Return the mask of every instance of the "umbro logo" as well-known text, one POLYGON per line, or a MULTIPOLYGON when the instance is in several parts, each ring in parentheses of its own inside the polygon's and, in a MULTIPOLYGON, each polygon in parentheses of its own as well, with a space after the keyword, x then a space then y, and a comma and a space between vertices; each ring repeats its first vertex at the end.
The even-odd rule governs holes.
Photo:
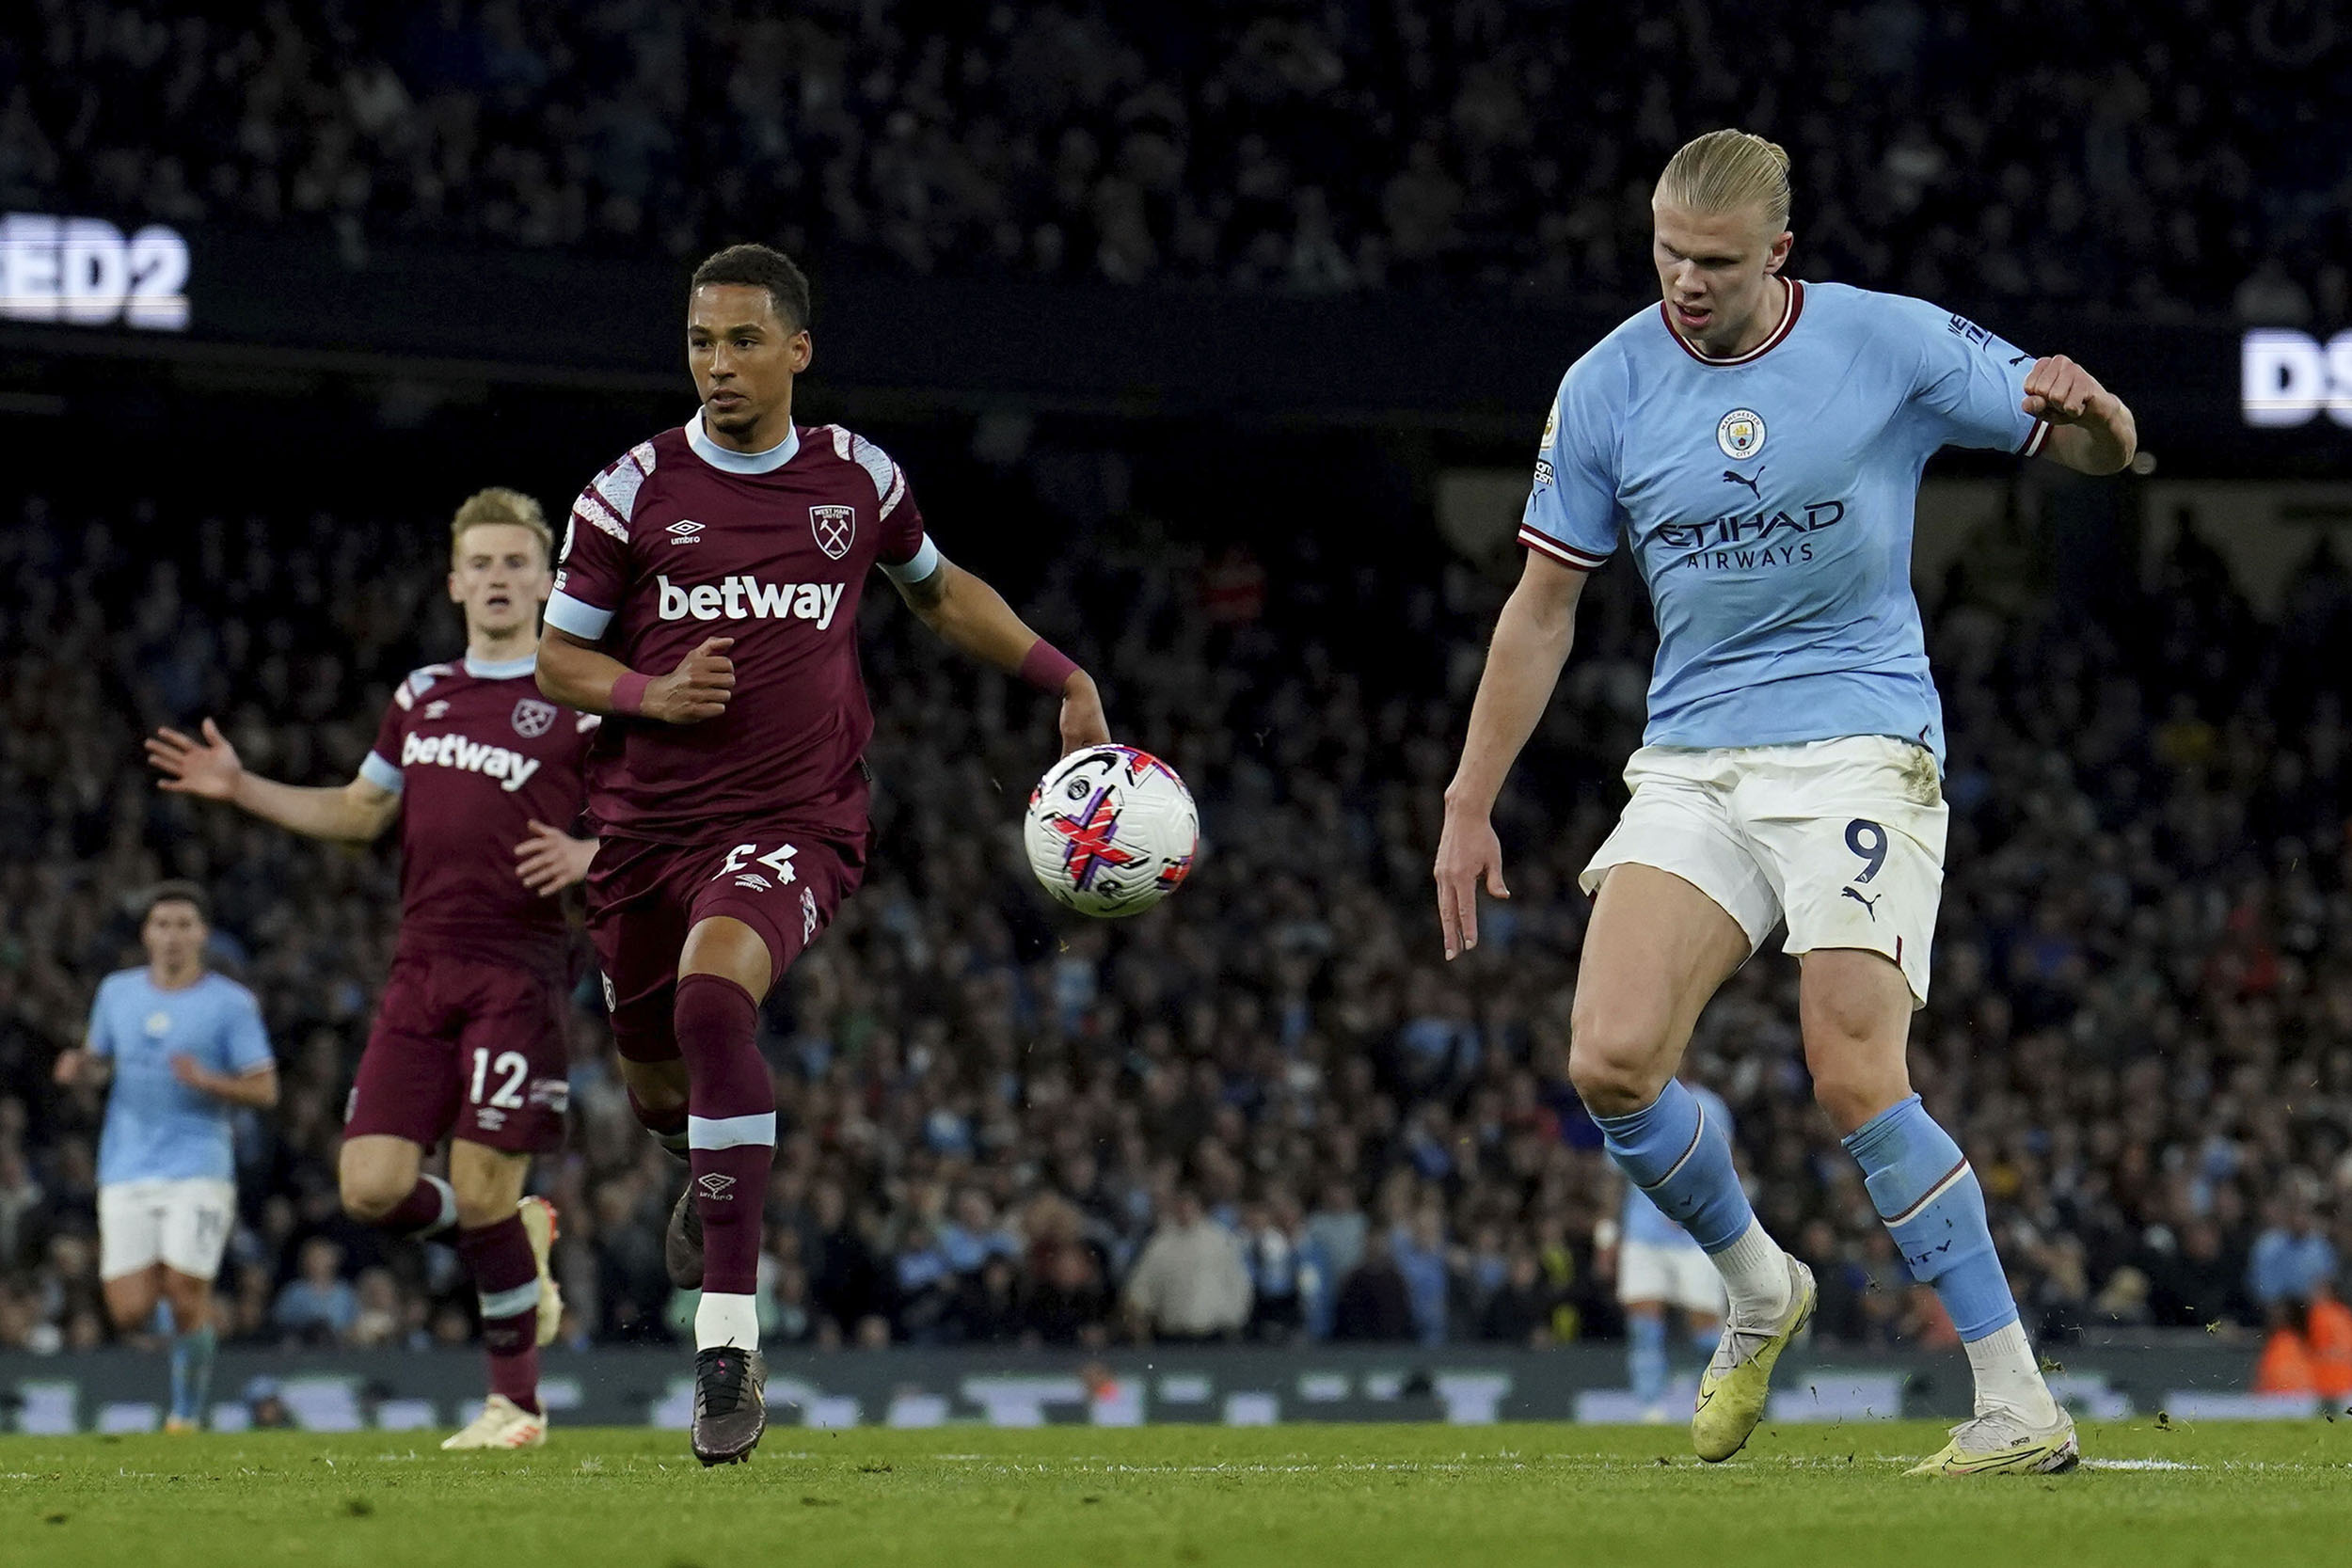
POLYGON ((672 536, 673 543, 678 545, 699 544, 699 535, 706 526, 691 519, 682 519, 668 526, 665 531, 672 536))
POLYGON ((720 1173, 708 1173, 697 1179, 695 1183, 707 1196, 714 1200, 731 1201, 730 1189, 737 1184, 734 1177, 720 1173))
POLYGON ((427 721, 438 720, 445 716, 451 705, 447 700, 434 700, 426 705, 422 717, 427 721))
POLYGON ((1875 904, 1884 897, 1883 894, 1871 897, 1866 897, 1851 887, 1841 888, 1841 895, 1863 904, 1871 920, 1875 923, 1875 904))
POLYGON ((751 891, 763 892, 771 891, 772 885, 767 878, 757 873, 746 872, 735 877, 735 885, 751 891))

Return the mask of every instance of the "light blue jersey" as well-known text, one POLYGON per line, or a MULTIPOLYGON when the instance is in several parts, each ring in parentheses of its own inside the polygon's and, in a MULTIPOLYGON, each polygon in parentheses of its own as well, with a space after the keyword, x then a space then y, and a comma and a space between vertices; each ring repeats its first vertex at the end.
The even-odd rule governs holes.
POLYGON ((1632 316, 1577 361, 1563 380, 1546 433, 1518 539, 1529 547, 1583 570, 1597 566, 1627 540, 1652 597, 1659 634, 1645 743, 1685 748, 1744 747, 1880 734, 1915 740, 1944 757, 1942 716, 1910 580, 1915 497, 1924 462, 1944 445, 2037 452, 2048 427, 2020 409, 2031 358, 1979 326, 1917 299, 1792 279, 1780 326, 1751 353, 1722 361, 1704 358, 1669 325, 1662 304, 1632 316))
MULTIPOLYGON (((1620 1222, 1623 1241, 1657 1246, 1698 1247, 1688 1232, 1660 1210, 1653 1200, 1629 1180, 1620 1222)), ((1713 1091, 1702 1086, 1689 1085, 1692 1096, 1698 1101, 1707 1122, 1712 1123, 1728 1141, 1734 1134, 1734 1123, 1725 1102, 1713 1091)))
POLYGON ((89 1021, 88 1046, 94 1054, 112 1060, 114 1071, 100 1145, 99 1180, 103 1186, 139 1180, 233 1179, 232 1122, 235 1107, 177 1081, 170 1058, 183 1054, 217 1072, 238 1077, 273 1066, 274 1060, 256 998, 245 986, 211 972, 190 986, 171 990, 155 985, 146 968, 113 973, 99 987, 89 1021))

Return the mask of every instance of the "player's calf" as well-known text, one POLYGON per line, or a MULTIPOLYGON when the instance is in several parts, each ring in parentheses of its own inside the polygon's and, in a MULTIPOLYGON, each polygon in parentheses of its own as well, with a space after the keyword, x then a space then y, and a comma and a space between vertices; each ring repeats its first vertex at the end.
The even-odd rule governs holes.
POLYGON ((546 1284, 531 1235, 520 1212, 512 1212, 495 1225, 459 1228, 455 1249, 476 1286, 484 1345, 487 1354, 491 1390, 522 1411, 535 1415, 541 1411, 538 1394, 540 1311, 546 1284))
POLYGON ((2026 1336, 1990 1231, 1981 1187, 1967 1159, 1914 1094, 1865 1123, 1843 1141, 1864 1171, 1866 1190, 1915 1277, 1935 1290, 1969 1354, 1976 1381, 1978 1415, 2009 1412, 2026 1433, 2054 1433, 2060 1418, 2026 1336))

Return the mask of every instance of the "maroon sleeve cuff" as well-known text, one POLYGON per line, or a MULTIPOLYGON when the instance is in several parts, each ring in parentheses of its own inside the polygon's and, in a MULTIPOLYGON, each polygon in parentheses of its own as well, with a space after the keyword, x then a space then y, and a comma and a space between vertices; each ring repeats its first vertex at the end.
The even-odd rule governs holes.
POLYGON ((653 678, 634 670, 626 672, 614 680, 611 694, 612 709, 616 713, 634 716, 642 713, 645 692, 653 678))
POLYGON ((1060 694, 1068 678, 1080 668, 1071 659, 1041 637, 1025 654, 1016 673, 1022 680, 1044 691, 1060 694))

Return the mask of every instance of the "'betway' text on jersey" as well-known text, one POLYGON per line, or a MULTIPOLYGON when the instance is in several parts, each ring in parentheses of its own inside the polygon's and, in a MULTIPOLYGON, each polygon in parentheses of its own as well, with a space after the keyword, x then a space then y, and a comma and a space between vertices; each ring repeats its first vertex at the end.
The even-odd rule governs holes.
POLYGON ((815 621, 819 630, 829 628, 845 589, 842 583, 768 584, 751 576, 728 576, 718 582, 691 585, 674 584, 667 576, 658 576, 658 613, 660 620, 793 619, 815 621))
POLYGON ((402 743, 399 765, 404 769, 414 765, 436 766, 480 773, 501 782, 501 788, 510 793, 522 788, 541 765, 538 760, 503 747, 476 743, 460 735, 422 736, 408 734, 402 743))

